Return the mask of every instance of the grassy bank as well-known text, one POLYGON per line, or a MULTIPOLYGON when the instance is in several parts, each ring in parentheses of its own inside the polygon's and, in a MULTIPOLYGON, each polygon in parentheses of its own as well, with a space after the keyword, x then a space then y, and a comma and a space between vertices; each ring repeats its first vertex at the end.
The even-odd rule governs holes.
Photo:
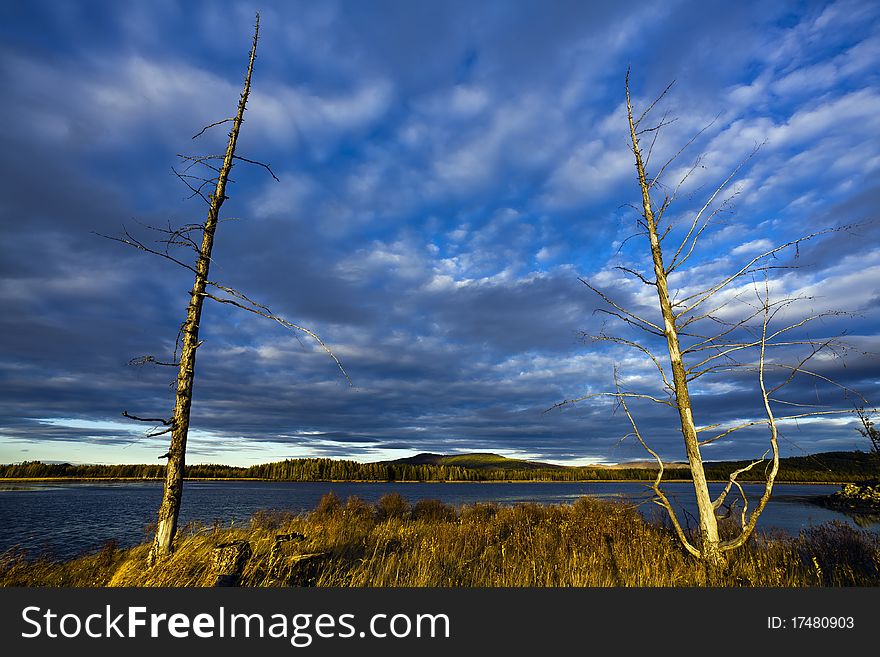
MULTIPOLYGON (((181 530, 175 553, 155 568, 146 567, 148 544, 123 551, 109 544, 100 552, 62 563, 46 559, 29 560, 25 554, 10 552, 0 556, 0 586, 212 586, 216 581, 211 555, 216 546, 236 540, 249 541, 253 554, 242 572, 242 586, 312 585, 338 587, 448 586, 465 587, 703 586, 707 583, 704 568, 681 548, 671 531, 661 523, 646 522, 635 508, 584 498, 571 505, 499 507, 493 504, 476 504, 456 509, 428 499, 412 507, 397 494, 388 495, 372 506, 355 497, 343 503, 328 494, 311 514, 296 516, 281 512, 258 512, 248 526, 239 529, 193 526, 181 530), (304 534, 305 540, 276 542, 278 535, 304 534)), ((757 535, 746 547, 731 554, 723 581, 724 586, 794 587, 807 586, 880 586, 880 537, 834 523, 803 532, 799 537, 757 535)))

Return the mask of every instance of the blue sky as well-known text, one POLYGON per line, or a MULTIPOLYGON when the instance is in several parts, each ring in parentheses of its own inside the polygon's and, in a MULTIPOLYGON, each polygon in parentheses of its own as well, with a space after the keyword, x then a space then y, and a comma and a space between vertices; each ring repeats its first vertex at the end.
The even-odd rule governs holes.
MULTIPOLYGON (((600 312, 601 301, 578 280, 583 277, 629 308, 656 318, 652 290, 615 267, 641 268, 647 252, 631 205, 640 199, 625 125, 624 78, 628 66, 635 105, 644 107, 674 79, 676 83, 652 116, 676 119, 660 132, 652 157, 662 163, 702 128, 703 134, 663 175, 667 191, 698 161, 667 215, 673 241, 718 185, 761 144, 717 201, 733 194, 672 284, 686 292, 708 284, 774 245, 823 229, 858 223, 779 255, 770 286, 774 299, 803 296, 780 320, 843 310, 849 314, 820 317, 795 335, 817 341, 845 333, 849 349, 810 360, 814 372, 876 401, 878 391, 880 95, 880 6, 871 2, 167 2, 5 2, 0 10, 3 133, 0 274, 0 463, 36 459, 81 462, 155 462, 167 443, 121 417, 122 410, 148 417, 171 414, 173 374, 167 368, 126 365, 136 355, 170 356, 192 282, 188 272, 95 235, 121 233, 123 225, 143 239, 153 239, 146 225, 203 221, 205 207, 175 179, 176 155, 220 152, 226 139, 223 126, 191 140, 200 127, 232 114, 239 93, 256 10, 261 11, 261 41, 239 154, 271 164, 279 183, 259 168, 237 163, 217 237, 211 278, 249 293, 277 313, 318 333, 340 357, 355 384, 351 388, 310 339, 230 307, 207 306, 203 322, 188 460, 242 465, 291 457, 328 456, 368 461, 431 452, 487 451, 560 463, 618 462, 645 457, 611 400, 599 397, 545 413, 559 401, 613 389, 616 365, 625 389, 653 394, 660 390, 653 364, 637 351, 583 338, 601 332, 633 336, 600 312)), ((746 369, 699 380, 692 392, 699 426, 761 418, 756 375, 746 369)), ((784 455, 867 447, 850 415, 785 423, 780 444, 784 455)), ((672 409, 645 402, 632 408, 646 439, 667 459, 684 458, 672 409)), ((815 376, 794 379, 782 401, 851 409, 857 398, 815 376)), ((750 431, 706 447, 708 460, 761 456, 767 432, 750 431)), ((753 284, 749 279, 733 290, 730 312, 743 309, 753 284)), ((781 349, 773 359, 796 362, 794 349, 781 349)))

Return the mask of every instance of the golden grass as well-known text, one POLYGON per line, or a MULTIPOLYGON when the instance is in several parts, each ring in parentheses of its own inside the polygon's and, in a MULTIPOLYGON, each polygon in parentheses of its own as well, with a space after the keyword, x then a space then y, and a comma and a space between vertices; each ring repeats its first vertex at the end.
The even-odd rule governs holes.
MULTIPOLYGON (((242 586, 413 587, 647 587, 706 586, 705 567, 685 552, 667 527, 646 521, 631 507, 583 498, 571 505, 543 506, 529 503, 506 508, 493 504, 477 504, 454 509, 433 500, 411 505, 394 493, 373 506, 353 497, 344 504, 327 497, 312 514, 257 513, 248 528, 189 527, 180 532, 174 554, 152 568, 147 567, 148 544, 122 551, 109 544, 100 552, 63 563, 44 559, 29 562, 23 553, 10 552, 0 556, 0 586, 136 586, 191 587, 214 586, 212 551, 217 545, 235 540, 249 540, 253 553, 241 576, 242 586), (307 536, 303 541, 281 543, 274 552, 277 534, 294 532, 307 536)), ((796 537, 758 535, 743 548, 731 554, 718 586, 780 587, 880 585, 880 537, 835 522, 809 530, 796 537)))

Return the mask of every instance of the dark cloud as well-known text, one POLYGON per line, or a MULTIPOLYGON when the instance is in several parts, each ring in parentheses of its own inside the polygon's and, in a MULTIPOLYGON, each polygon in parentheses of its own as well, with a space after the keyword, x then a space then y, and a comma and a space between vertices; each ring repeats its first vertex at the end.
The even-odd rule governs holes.
MULTIPOLYGON (((662 133, 654 157, 660 162, 720 112, 718 119, 680 163, 685 168, 703 151, 703 162, 668 214, 680 224, 668 241, 683 237, 691 215, 757 141, 768 143, 741 172, 743 192, 675 282, 687 289, 707 284, 761 247, 830 226, 860 224, 780 255, 777 294, 806 296, 797 313, 854 312, 825 318, 797 333, 798 339, 822 340, 846 332, 854 346, 843 359, 812 359, 813 376, 796 377, 786 389, 787 400, 850 407, 856 397, 826 383, 829 378, 876 400, 879 251, 876 246, 878 73, 870 65, 879 13, 863 3, 819 3, 791 12, 770 3, 682 2, 661 5, 642 2, 482 3, 270 3, 263 7, 263 35, 241 153, 271 163, 280 184, 258 167, 237 166, 212 262, 212 278, 247 293, 290 320, 314 330, 336 351, 355 384, 352 388, 310 337, 229 307, 206 307, 195 394, 191 459, 245 464, 307 454, 375 460, 419 452, 493 451, 535 459, 616 461, 644 457, 623 415, 608 398, 596 397, 546 412, 561 400, 613 389, 615 364, 627 389, 662 395, 654 367, 641 353, 581 338, 581 333, 637 334, 596 311, 602 302, 577 280, 584 276, 618 302, 653 320, 657 315, 649 289, 613 267, 643 267, 645 243, 636 236, 629 202, 638 201, 621 103, 623 73, 632 65, 634 99, 642 106, 675 77, 666 108, 679 119, 662 133)), ((120 235, 124 227, 151 244, 162 236, 145 226, 201 222, 205 207, 173 177, 176 154, 223 148, 223 127, 191 141, 198 128, 227 114, 238 93, 255 5, 243 3, 20 3, 2 7, 0 75, 6 94, 0 159, 5 187, 0 209, 4 239, 0 247, 0 365, 2 460, 145 460, 163 441, 143 439, 144 426, 123 424, 122 410, 152 416, 171 408, 173 370, 127 364, 136 355, 170 359, 191 283, 189 271, 95 235, 120 235)), ((735 370, 694 385, 694 407, 700 423, 748 421, 762 416, 754 371, 735 370)), ((786 454, 851 447, 859 441, 851 420, 786 423, 781 444, 786 454)), ((684 458, 672 409, 638 401, 632 405, 641 428, 664 457, 684 458)), ((707 458, 738 458, 763 453, 766 437, 750 428, 739 439, 707 446, 707 458)), ((684 171, 669 169, 668 186, 684 171)), ((647 340, 661 354, 663 341, 647 340)))

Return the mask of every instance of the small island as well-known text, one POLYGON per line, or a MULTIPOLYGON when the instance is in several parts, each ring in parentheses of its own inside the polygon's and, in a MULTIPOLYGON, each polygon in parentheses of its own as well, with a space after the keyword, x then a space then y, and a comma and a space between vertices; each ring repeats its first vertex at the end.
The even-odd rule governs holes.
POLYGON ((816 498, 817 503, 828 508, 858 515, 880 516, 880 480, 875 480, 859 483, 848 483, 843 485, 841 491, 829 496, 820 496, 816 498))

